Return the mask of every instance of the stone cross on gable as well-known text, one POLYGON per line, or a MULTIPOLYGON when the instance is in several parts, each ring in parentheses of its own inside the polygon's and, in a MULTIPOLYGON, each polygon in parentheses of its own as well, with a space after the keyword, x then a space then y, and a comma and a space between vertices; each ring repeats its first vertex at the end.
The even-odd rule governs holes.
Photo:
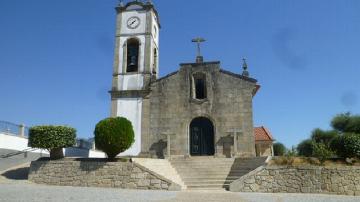
POLYGON ((197 53, 196 62, 198 63, 202 63, 203 61, 203 56, 201 56, 201 49, 200 47, 201 43, 207 41, 204 38, 198 37, 194 39, 192 39, 192 42, 197 43, 197 53))

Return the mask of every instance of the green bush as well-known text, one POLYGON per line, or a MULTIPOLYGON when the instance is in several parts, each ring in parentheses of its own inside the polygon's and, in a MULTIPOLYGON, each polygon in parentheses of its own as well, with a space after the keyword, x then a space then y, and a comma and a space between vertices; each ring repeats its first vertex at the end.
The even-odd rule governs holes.
POLYGON ((300 143, 299 143, 297 147, 298 155, 300 156, 311 157, 313 154, 313 140, 309 139, 305 139, 307 140, 304 140, 300 143))
POLYGON ((349 158, 355 157, 360 158, 360 134, 350 133, 346 134, 343 137, 344 148, 347 155, 346 157, 351 157, 349 158))
POLYGON ((278 142, 279 143, 275 143, 273 146, 274 152, 274 156, 283 156, 286 152, 286 148, 282 143, 278 142))
POLYGON ((330 145, 332 150, 333 149, 336 152, 337 156, 345 158, 351 158, 355 157, 360 158, 360 134, 351 133, 347 133, 343 135, 338 137, 332 141, 330 145))
POLYGON ((327 145, 323 143, 319 143, 313 142, 313 156, 318 158, 322 165, 325 161, 325 160, 331 157, 333 157, 334 153, 327 145))
POLYGON ((101 121, 96 125, 94 133, 95 135, 95 143, 96 147, 106 153, 109 159, 113 159, 120 153, 128 149, 134 142, 134 134, 133 127, 130 121, 125 118, 121 117, 117 117, 115 118, 108 118, 101 121))
POLYGON ((333 150, 338 157, 341 157, 346 158, 347 154, 346 155, 344 144, 344 140, 343 136, 339 136, 335 138, 330 142, 330 146, 331 150, 333 150))
POLYGON ((47 149, 50 153, 50 158, 55 159, 62 158, 63 156, 62 148, 68 147, 72 146, 76 144, 76 129, 70 127, 64 126, 54 126, 50 125, 48 126, 34 126, 29 129, 29 146, 36 148, 47 149))

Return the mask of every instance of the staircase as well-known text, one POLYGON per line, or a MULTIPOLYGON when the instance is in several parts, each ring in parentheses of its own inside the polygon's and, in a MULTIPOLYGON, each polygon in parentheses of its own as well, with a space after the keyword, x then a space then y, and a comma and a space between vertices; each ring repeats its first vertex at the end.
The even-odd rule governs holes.
POLYGON ((199 189, 203 190, 216 189, 228 189, 230 183, 265 163, 266 157, 244 158, 225 158, 203 157, 193 157, 189 158, 175 158, 170 161, 173 167, 175 168, 188 189, 199 189))

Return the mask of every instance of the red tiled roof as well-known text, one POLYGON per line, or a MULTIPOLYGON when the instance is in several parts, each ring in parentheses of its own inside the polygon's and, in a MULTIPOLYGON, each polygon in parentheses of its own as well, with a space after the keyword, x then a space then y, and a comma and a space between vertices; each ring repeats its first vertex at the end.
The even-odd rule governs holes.
POLYGON ((259 127, 255 127, 254 129, 255 141, 272 141, 274 140, 269 130, 263 126, 259 127))

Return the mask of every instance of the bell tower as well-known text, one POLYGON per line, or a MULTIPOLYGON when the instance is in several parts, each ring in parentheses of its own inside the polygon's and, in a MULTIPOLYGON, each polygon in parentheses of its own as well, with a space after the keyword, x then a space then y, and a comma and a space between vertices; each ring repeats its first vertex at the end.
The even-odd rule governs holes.
POLYGON ((150 1, 143 2, 138 0, 129 2, 125 5, 121 2, 116 8, 116 34, 112 86, 111 93, 111 117, 123 116, 132 122, 135 134, 135 142, 131 148, 124 153, 124 155, 139 155, 141 148, 141 129, 143 102, 143 98, 148 94, 151 80, 158 78, 159 66, 159 32, 160 26, 158 14, 154 6, 150 1))

